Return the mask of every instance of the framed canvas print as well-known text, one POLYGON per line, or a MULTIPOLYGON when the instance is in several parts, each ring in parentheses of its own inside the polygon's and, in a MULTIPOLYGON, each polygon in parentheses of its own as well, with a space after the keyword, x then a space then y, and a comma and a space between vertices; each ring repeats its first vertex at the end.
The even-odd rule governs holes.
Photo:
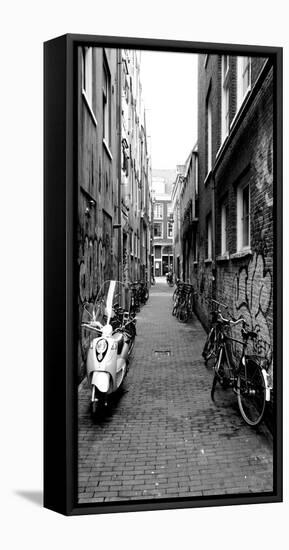
POLYGON ((44 506, 66 515, 273 502, 282 501, 282 48, 99 36, 65 35, 44 44, 44 121, 45 239, 44 506))

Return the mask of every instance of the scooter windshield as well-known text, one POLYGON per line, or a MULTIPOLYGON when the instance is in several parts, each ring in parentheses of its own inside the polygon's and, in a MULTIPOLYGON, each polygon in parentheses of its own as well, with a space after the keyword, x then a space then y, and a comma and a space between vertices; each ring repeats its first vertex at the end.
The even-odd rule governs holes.
POLYGON ((103 325, 112 323, 110 322, 115 316, 117 309, 120 307, 128 311, 130 307, 130 290, 122 283, 115 280, 109 280, 104 282, 100 289, 95 302, 93 315, 94 321, 98 321, 103 325))

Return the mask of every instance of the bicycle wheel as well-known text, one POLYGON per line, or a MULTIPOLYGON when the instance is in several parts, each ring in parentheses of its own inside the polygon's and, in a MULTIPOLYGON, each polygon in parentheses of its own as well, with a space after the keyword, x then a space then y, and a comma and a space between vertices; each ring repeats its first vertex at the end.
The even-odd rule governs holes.
POLYGON ((209 360, 212 355, 216 353, 216 330, 213 326, 210 330, 205 343, 203 350, 202 355, 206 362, 209 360))
POLYGON ((180 322, 186 323, 188 320, 188 312, 187 307, 185 302, 183 302, 179 305, 178 310, 177 317, 180 322))
POLYGON ((237 382, 237 396, 240 413, 247 424, 251 426, 257 426, 261 421, 264 414, 266 402, 266 390, 263 375, 260 367, 254 360, 246 358, 245 365, 241 364, 237 382))

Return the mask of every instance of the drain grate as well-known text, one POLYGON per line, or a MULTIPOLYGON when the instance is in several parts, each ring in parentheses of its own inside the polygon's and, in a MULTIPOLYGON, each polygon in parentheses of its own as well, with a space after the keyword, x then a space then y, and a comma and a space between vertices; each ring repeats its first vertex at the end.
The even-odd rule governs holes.
POLYGON ((169 356, 171 355, 171 351, 169 350, 155 350, 154 353, 156 357, 160 357, 169 356))

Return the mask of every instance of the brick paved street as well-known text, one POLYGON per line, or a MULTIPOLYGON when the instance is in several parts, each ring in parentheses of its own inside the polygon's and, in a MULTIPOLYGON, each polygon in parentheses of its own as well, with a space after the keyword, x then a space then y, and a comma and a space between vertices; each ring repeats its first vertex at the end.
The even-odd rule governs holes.
POLYGON ((195 496, 269 491, 273 490, 272 455, 272 438, 266 426, 262 425, 254 430, 246 425, 239 414, 236 397, 231 390, 216 389, 214 405, 210 399, 212 372, 205 367, 201 354, 206 334, 196 317, 186 325, 181 324, 171 315, 172 303, 172 289, 161 281, 151 288, 149 303, 143 307, 138 315, 136 342, 128 376, 122 393, 104 417, 92 419, 89 407, 89 391, 85 384, 79 392, 79 503, 170 497, 191 497, 195 496), (170 355, 154 353, 157 351, 170 351, 170 355))

